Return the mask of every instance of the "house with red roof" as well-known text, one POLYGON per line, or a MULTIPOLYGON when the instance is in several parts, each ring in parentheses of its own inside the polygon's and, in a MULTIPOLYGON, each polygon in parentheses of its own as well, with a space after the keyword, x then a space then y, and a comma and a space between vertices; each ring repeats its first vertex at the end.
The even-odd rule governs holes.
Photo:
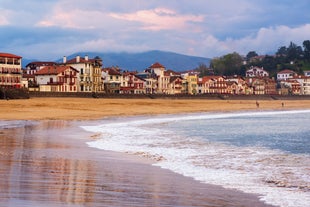
POLYGON ((35 80, 36 82, 39 86, 39 91, 44 92, 77 92, 79 87, 78 79, 79 75, 79 72, 74 68, 70 66, 58 65, 54 65, 56 66, 47 66, 43 68, 35 73, 35 80))
POLYGON ((102 68, 101 77, 104 85, 104 89, 105 93, 120 93, 120 88, 122 79, 122 75, 119 68, 111 67, 107 68, 102 68))
POLYGON ((263 67, 251 66, 250 69, 249 68, 246 72, 246 77, 269 77, 269 72, 265 70, 264 69, 263 67))
POLYGON ((145 94, 146 92, 146 80, 143 79, 136 75, 138 73, 134 72, 124 72, 122 75, 122 80, 120 88, 120 93, 125 94, 145 94))
POLYGON ((22 57, 20 56, 8 53, 0 53, 0 87, 11 88, 21 88, 22 86, 22 74, 21 65, 22 57))
POLYGON ((157 62, 153 64, 147 69, 150 71, 150 72, 156 74, 157 78, 157 89, 156 93, 161 94, 168 94, 169 88, 168 86, 170 81, 170 73, 167 73, 166 68, 166 67, 161 64, 157 62))
POLYGON ((70 66, 76 69, 79 73, 79 91, 82 92, 103 92, 104 88, 101 75, 102 63, 102 62, 101 58, 97 57, 93 58, 89 58, 87 54, 85 57, 80 57, 79 55, 74 58, 73 58, 69 60, 68 61, 66 56, 63 57, 63 61, 62 65, 65 65, 70 66))
POLYGON ((169 90, 168 88, 168 94, 179 94, 184 93, 184 91, 183 78, 180 76, 172 76, 171 78, 170 76, 170 81, 168 86, 169 90))
POLYGON ((278 81, 285 80, 293 78, 293 77, 298 75, 297 73, 291 70, 287 69, 283 70, 277 73, 277 79, 278 81))

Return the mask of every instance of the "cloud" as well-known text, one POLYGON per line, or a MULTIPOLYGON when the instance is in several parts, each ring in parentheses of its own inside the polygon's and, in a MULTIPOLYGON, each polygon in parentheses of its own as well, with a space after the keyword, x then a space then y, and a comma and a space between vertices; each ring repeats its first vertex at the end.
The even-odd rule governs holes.
POLYGON ((236 39, 228 38, 224 40, 221 40, 211 35, 207 35, 204 39, 203 44, 206 49, 206 53, 211 56, 212 54, 217 56, 233 52, 237 52, 245 56, 249 51, 255 51, 260 54, 274 53, 279 47, 284 46, 288 46, 291 41, 298 45, 302 45, 303 40, 309 40, 310 34, 310 24, 306 24, 298 27, 289 27, 284 25, 280 26, 265 28, 260 28, 256 34, 249 35, 241 38, 236 39))
POLYGON ((2 9, 0 9, 0 26, 2 26, 9 25, 9 21, 7 17, 10 15, 10 11, 2 9))
POLYGON ((165 30, 186 29, 191 22, 201 22, 205 19, 203 15, 180 15, 175 11, 170 9, 164 8, 157 8, 149 10, 140 10, 133 13, 111 13, 110 16, 119 19, 126 21, 132 21, 137 22, 142 24, 141 29, 146 30, 150 30, 154 31, 165 30))

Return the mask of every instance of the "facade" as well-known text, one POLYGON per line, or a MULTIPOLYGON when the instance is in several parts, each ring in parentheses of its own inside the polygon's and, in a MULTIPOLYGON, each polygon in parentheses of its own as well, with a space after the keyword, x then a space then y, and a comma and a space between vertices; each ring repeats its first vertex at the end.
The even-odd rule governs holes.
POLYGON ((39 86, 39 90, 42 92, 78 92, 79 83, 78 82, 79 72, 74 68, 70 66, 47 66, 36 72, 35 76, 35 80, 36 82, 39 86))
POLYGON ((145 84, 145 93, 148 94, 156 94, 157 92, 158 84, 157 75, 149 70, 145 70, 144 72, 138 73, 135 75, 146 81, 145 84))
POLYGON ((119 68, 103 68, 102 71, 102 78, 104 86, 104 89, 105 93, 120 93, 120 89, 122 80, 122 76, 119 68))
POLYGON ((146 86, 146 80, 143 79, 136 75, 136 73, 132 72, 127 72, 122 74, 122 79, 120 89, 120 93, 125 94, 144 94, 146 93, 146 89, 145 84, 146 86))
POLYGON ((22 57, 13 54, 7 53, 0 53, 0 87, 11 88, 21 88, 22 86, 22 69, 21 71, 22 66, 21 65, 22 57))
POLYGON ((67 60, 66 56, 63 57, 63 61, 62 65, 65 65, 70 66, 76 69, 79 73, 79 87, 78 91, 81 92, 103 92, 104 89, 102 80, 101 75, 102 60, 98 57, 91 59, 86 55, 84 58, 79 56, 67 61, 67 60))
POLYGON ((306 70, 308 71, 304 71, 304 75, 307 77, 310 77, 310 70, 306 70))
POLYGON ((179 76, 174 76, 170 78, 170 80, 168 94, 179 94, 183 93, 184 90, 183 85, 183 78, 179 76))
POLYGON ((39 61, 34 61, 36 62, 31 62, 27 64, 25 69, 24 70, 24 74, 32 75, 36 73, 38 71, 47 66, 53 66, 57 64, 55 62, 39 61))
POLYGON ((297 76, 293 79, 296 80, 300 85, 300 94, 303 95, 310 95, 310 77, 304 76, 297 76))
POLYGON ((269 72, 268 72, 262 68, 254 66, 251 66, 250 69, 249 68, 246 72, 246 77, 269 77, 269 72))
POLYGON ((232 76, 230 77, 226 77, 226 81, 230 82, 234 82, 238 85, 233 89, 236 91, 231 91, 234 93, 232 94, 242 95, 247 94, 248 85, 247 84, 245 78, 244 78, 240 76, 232 76))
POLYGON ((150 73, 154 73, 157 77, 157 89, 156 93, 161 94, 167 94, 168 92, 168 86, 170 81, 170 77, 166 72, 165 74, 166 69, 163 65, 157 62, 153 64, 148 68, 148 70, 150 73))
POLYGON ((223 76, 211 76, 211 81, 212 79, 210 86, 210 93, 215 94, 213 93, 220 94, 226 94, 228 93, 227 88, 227 83, 224 78, 223 76))
POLYGON ((297 73, 291 70, 285 69, 287 70, 283 70, 278 73, 277 74, 277 79, 278 81, 290 79, 294 77, 295 76, 297 76, 297 73))

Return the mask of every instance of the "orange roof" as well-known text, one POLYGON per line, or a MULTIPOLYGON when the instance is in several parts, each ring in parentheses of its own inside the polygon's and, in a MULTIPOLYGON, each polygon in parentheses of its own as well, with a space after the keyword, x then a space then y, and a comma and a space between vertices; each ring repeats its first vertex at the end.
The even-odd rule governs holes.
POLYGON ((78 71, 72 67, 68 66, 47 66, 43 68, 37 72, 36 71, 36 75, 57 75, 63 72, 68 69, 69 69, 73 70, 78 71))
POLYGON ((1 53, 0 51, 0 57, 14 58, 23 58, 21 56, 13 55, 15 54, 5 53, 1 53))
POLYGON ((152 68, 154 69, 155 68, 165 68, 163 65, 157 62, 153 64, 149 67, 152 68))
POLYGON ((281 71, 277 74, 285 74, 289 73, 289 74, 293 73, 297 73, 296 72, 288 69, 286 69, 281 71))
POLYGON ((42 66, 51 66, 57 64, 55 62, 45 61, 34 61, 36 62, 31 62, 26 65, 26 67, 31 66, 29 65, 34 65, 39 67, 42 66))
POLYGON ((113 68, 103 68, 102 71, 106 72, 110 75, 121 75, 121 73, 115 69, 113 68))

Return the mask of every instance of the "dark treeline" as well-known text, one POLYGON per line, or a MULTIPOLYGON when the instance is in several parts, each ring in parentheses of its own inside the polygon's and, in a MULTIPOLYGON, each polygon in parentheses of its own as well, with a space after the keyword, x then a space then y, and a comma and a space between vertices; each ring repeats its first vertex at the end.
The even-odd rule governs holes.
POLYGON ((200 72, 200 76, 211 75, 223 75, 227 76, 234 75, 238 75, 245 76, 245 71, 252 66, 262 67, 269 72, 272 77, 276 76, 276 73, 284 69, 289 69, 294 71, 302 75, 304 70, 310 70, 310 40, 304 40, 302 46, 299 46, 292 42, 287 46, 283 46, 278 49, 275 55, 263 55, 259 56, 255 51, 249 51, 245 58, 235 52, 233 53, 227 54, 221 57, 212 59, 210 64, 210 68, 203 64, 199 65, 196 69, 200 72))

